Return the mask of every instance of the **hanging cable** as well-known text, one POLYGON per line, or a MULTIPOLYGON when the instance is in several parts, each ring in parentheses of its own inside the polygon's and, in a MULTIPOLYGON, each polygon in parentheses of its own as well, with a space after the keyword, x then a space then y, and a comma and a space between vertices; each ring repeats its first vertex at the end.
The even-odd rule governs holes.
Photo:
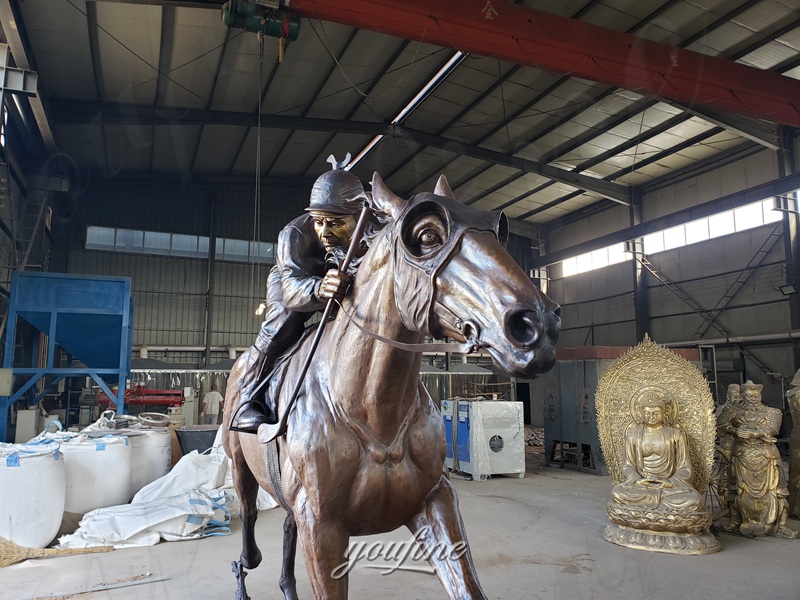
POLYGON ((257 111, 257 125, 255 161, 255 189, 253 219, 253 235, 249 250, 251 266, 250 281, 250 287, 248 296, 250 308, 254 305, 254 296, 257 256, 260 256, 260 250, 261 178, 261 125, 264 51, 264 34, 258 33, 259 45, 259 64, 258 73, 259 77, 257 111), (255 246, 255 254, 252 247, 255 246))

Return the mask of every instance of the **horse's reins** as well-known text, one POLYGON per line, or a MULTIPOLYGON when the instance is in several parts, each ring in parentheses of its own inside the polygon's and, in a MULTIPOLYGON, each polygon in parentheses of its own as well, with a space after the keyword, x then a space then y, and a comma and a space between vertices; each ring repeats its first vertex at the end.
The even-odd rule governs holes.
POLYGON ((468 354, 479 350, 482 346, 476 342, 456 343, 419 343, 411 344, 397 341, 372 331, 361 325, 342 305, 338 300, 337 303, 341 311, 351 323, 368 336, 388 345, 401 350, 412 352, 451 352, 464 353, 468 354))

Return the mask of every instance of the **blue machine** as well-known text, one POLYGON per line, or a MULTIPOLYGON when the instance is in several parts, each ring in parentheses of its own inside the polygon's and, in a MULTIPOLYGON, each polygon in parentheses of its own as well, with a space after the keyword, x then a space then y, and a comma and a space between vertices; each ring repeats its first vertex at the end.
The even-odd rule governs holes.
MULTIPOLYGON (((119 412, 123 412, 126 381, 130 370, 133 316, 133 302, 130 278, 74 275, 56 273, 14 272, 12 276, 9 304, 8 324, 3 367, 13 370, 15 390, 11 396, 0 396, 0 437, 5 438, 7 434, 7 419, 9 407, 26 394, 41 378, 54 377, 47 385, 55 385, 64 379, 75 377, 91 377, 110 398, 114 398, 119 412), (35 337, 31 366, 18 367, 22 360, 14 356, 18 316, 46 335, 35 337), (67 367, 54 364, 56 346, 61 348, 67 356, 67 367), (117 394, 112 392, 109 383, 118 383, 117 394), (46 339, 46 353, 40 346, 40 339, 46 339), (47 356, 44 366, 39 365, 39 356, 47 356), (73 366, 73 360, 79 360, 84 366, 73 366)), ((44 392, 29 400, 29 405, 37 402, 44 396, 44 392)))

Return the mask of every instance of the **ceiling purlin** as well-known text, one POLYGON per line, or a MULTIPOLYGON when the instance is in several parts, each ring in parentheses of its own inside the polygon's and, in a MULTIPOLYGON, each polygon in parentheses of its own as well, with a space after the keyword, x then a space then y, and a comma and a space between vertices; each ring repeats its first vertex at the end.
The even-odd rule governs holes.
MULTIPOLYGON (((608 88, 604 92, 588 101, 578 105, 572 110, 564 118, 554 122, 535 134, 531 139, 525 141, 514 149, 508 154, 513 157, 526 148, 532 145, 549 133, 557 129, 567 122, 614 92, 614 88, 608 88)), ((559 86, 569 80, 569 77, 564 76, 527 104, 523 108, 527 110, 549 95, 559 86)), ((479 144, 499 131, 524 111, 519 110, 505 122, 494 128, 487 134, 481 137, 477 143, 479 144)), ((465 204, 473 204, 485 196, 487 194, 480 194, 468 200, 465 204)), ((475 174, 476 177, 487 171, 494 166, 490 164, 482 171, 475 174)), ((520 173, 510 180, 515 181, 526 173, 520 173)), ((546 161, 537 161, 538 164, 545 165, 546 161)), ((557 181, 567 182, 562 179, 555 179, 553 183, 557 181)), ((462 181, 456 185, 463 185, 467 181, 462 181)), ((603 194, 598 188, 596 192, 603 194)))
MULTIPOLYGON (((749 0, 678 44, 679 47, 686 47, 697 41, 757 4, 759 0, 749 0)), ((553 150, 542 158, 542 162, 549 162, 576 148, 575 142, 580 139, 584 144, 598 135, 586 135, 598 131, 602 133, 613 127, 614 116, 599 126, 553 150)), ((786 33, 788 26, 783 26, 735 53, 728 58, 735 61, 786 33)), ((574 171, 580 172, 630 148, 632 144, 628 141, 600 155, 605 157, 601 160, 593 159, 577 166, 574 171)), ((734 118, 727 118, 728 129, 741 136, 746 129, 750 134, 744 137, 751 138, 759 128, 754 124, 759 122, 741 117, 742 121, 738 127, 734 127, 734 118)), ((630 117, 657 104, 659 100, 646 100, 623 112, 630 117)), ((543 205, 549 209, 575 197, 574 192, 543 205)), ((507 208, 533 194, 525 193, 502 205, 501 208, 507 208)), ((640 142, 654 136, 646 132, 643 136, 636 136, 640 142)), ((540 191, 556 183, 550 182, 537 187, 535 191, 540 191)), ((547 129, 554 130, 569 119, 565 119, 547 129)), ((529 143, 533 143, 542 137, 542 133, 538 133, 529 143)), ((717 121, 709 121, 724 127, 726 123, 721 119, 717 121)), ((675 121, 676 125, 689 118, 689 114, 685 119, 675 121)), ((628 32, 643 26, 641 22, 628 32)), ((654 130, 659 133, 663 132, 663 127, 654 130)), ((678 106, 687 111, 690 107, 678 106)), ((764 140, 756 140, 764 146, 764 140)), ((689 111, 691 115, 700 111, 689 111)), ((534 209, 533 215, 541 211, 534 209)), ((478 201, 483 195, 472 200, 478 201)), ((577 195, 585 191, 581 189, 577 195)), ((672 118, 667 122, 673 122, 672 118)), ((607 93, 600 96, 604 97, 607 93)))
MULTIPOLYGON (((502 123, 491 130, 474 143, 478 145, 512 122, 552 93, 559 87, 571 79, 570 75, 564 75, 546 89, 511 115, 502 123)), ((677 4, 681 0, 669 0, 663 4, 625 31, 631 34, 650 23, 654 19, 677 4)), ((576 115, 571 114, 556 122, 543 131, 538 133, 529 141, 512 150, 511 154, 515 154, 553 130, 561 126, 576 115)), ((493 165, 489 164, 474 171, 454 184, 453 189, 460 187, 489 170, 493 165)), ((593 100, 584 104, 587 108, 604 98, 614 91, 613 86, 600 94, 593 100)), ((578 18, 583 15, 597 3, 591 1, 572 18, 578 18)), ((441 167, 432 170, 420 180, 425 181, 438 173, 441 167)), ((483 195, 469 200, 470 204, 478 201, 483 195)), ((492 91, 503 82, 499 82, 486 92, 492 91)), ((709 27, 717 28, 721 23, 716 22, 709 27)), ((448 128, 455 122, 451 121, 447 126, 448 128)), ((464 115, 465 111, 459 114, 459 118, 464 115)), ((522 174, 513 179, 521 178, 522 174)), ((411 189, 404 192, 409 194, 411 189)), ((477 104, 473 103, 472 108, 477 104)))
MULTIPOLYGON (((170 70, 175 33, 176 12, 174 6, 162 6, 159 58, 157 73, 156 90, 154 101, 154 106, 159 106, 163 104, 165 99, 165 90, 168 80, 167 75, 170 70)), ((153 141, 151 148, 150 171, 154 171, 156 156, 155 140, 156 138, 156 127, 154 123, 151 129, 151 133, 153 141)))
MULTIPOLYGON (((630 200, 630 194, 627 187, 580 174, 576 172, 490 150, 479 146, 461 144, 462 154, 474 158, 485 161, 492 166, 499 164, 509 166, 520 171, 520 177, 526 173, 536 173, 574 187, 589 189, 620 203, 629 204, 630 200)), ((454 141, 397 125, 392 135, 404 139, 408 139, 432 147, 450 150, 454 141)))
MULTIPOLYGON (((714 131, 728 130, 771 149, 773 138, 769 133, 771 126, 750 118, 737 115, 723 115, 706 108, 686 107, 680 106, 690 114, 695 114, 718 126, 714 131)), ((729 60, 737 60, 764 46, 800 25, 800 19, 773 31, 767 36, 761 36, 754 42, 738 50, 729 56, 729 60)), ((622 144, 576 167, 576 171, 587 169, 602 161, 595 160, 602 156, 605 160, 623 151, 622 147, 630 144, 622 144)), ((686 147, 686 141, 667 149, 633 167, 635 169, 643 166, 686 147)), ((791 70, 800 64, 800 58, 774 66, 770 71, 781 73, 791 70)), ((574 194, 568 194, 545 205, 549 209, 573 198, 574 194)), ((687 39, 683 44, 692 43, 703 36, 698 33, 687 39)), ((713 23, 714 29, 724 23, 722 18, 713 23)), ((775 142, 780 150, 780 142, 775 132, 775 142)), ((707 27, 702 33, 706 35, 711 29, 707 27)), ((603 178, 613 180, 616 174, 603 178)), ((708 133, 696 137, 706 139, 708 133)), ((624 174, 628 169, 616 172, 620 175, 624 174)), ((521 200, 530 194, 523 194, 518 198, 521 200)), ((536 189, 541 189, 553 184, 549 183, 536 189)), ((502 208, 506 208, 512 204, 506 203, 502 208)), ((542 211, 535 209, 532 214, 542 211)), ((748 8, 753 3, 747 2, 748 8)))
MULTIPOLYGON (((301 117, 306 117, 332 75, 336 70, 350 47, 359 31, 359 30, 353 27, 348 37, 335 59, 331 58, 331 63, 327 72, 320 82, 318 86, 314 91, 301 113, 301 117)), ((265 173, 270 173, 276 162, 283 154, 286 148, 294 135, 295 129, 289 132, 280 148, 275 154, 272 160, 264 170, 265 173)), ((304 171, 299 174, 303 175, 304 171)), ((324 152, 324 145, 322 149, 324 152)))
MULTIPOLYGON (((512 75, 522 68, 520 65, 515 65, 504 74, 496 79, 489 88, 482 93, 472 102, 463 108, 456 116, 449 120, 447 124, 437 130, 435 135, 443 135, 453 125, 462 119, 465 115, 476 107, 512 75)), ((385 181, 389 181, 389 179, 415 159, 423 149, 421 148, 416 152, 412 153, 398 165, 386 174, 385 181)), ((424 182, 430 175, 423 179, 424 182)), ((435 172, 439 172, 438 168, 435 172)))
POLYGON ((739 136, 755 142, 772 151, 781 150, 781 141, 778 133, 779 127, 772 124, 742 116, 728 113, 722 113, 712 109, 689 106, 673 103, 672 105, 692 115, 699 117, 712 124, 723 127, 739 136))
MULTIPOLYGON (((604 152, 574 167, 573 171, 580 172, 586 170, 611 158, 647 140, 657 136, 690 119, 692 115, 686 114, 681 114, 667 120, 660 124, 649 129, 619 145, 604 152)), ((547 182, 534 189, 520 195, 497 207, 498 210, 503 210, 551 186, 554 182, 547 182)), ((571 193, 553 202, 566 201, 575 196, 571 193)), ((578 194, 583 193, 581 189, 578 194)))
POLYGON ((184 8, 191 8, 214 9, 219 10, 226 0, 86 0, 87 6, 94 2, 104 1, 108 2, 157 6, 166 6, 184 8))
MULTIPOLYGON (((358 95, 353 107, 345 116, 345 120, 348 121, 354 116, 360 107, 364 104, 380 81, 402 54, 410 42, 409 40, 402 40, 392 55, 384 64, 377 74, 371 80, 365 89, 364 95, 358 95)), ((301 176, 305 175, 316 161, 317 157, 313 155, 300 172, 301 176)), ((323 149, 328 147, 336 135, 336 133, 331 133, 322 146, 323 149)))
MULTIPOLYGON (((227 48, 228 43, 231 38, 231 29, 227 28, 218 59, 205 108, 209 111, 213 103, 213 100, 227 48)), ((194 174, 197 159, 203 136, 205 124, 201 124, 199 134, 198 134, 191 163, 190 172, 194 174)))
MULTIPOLYGON (((692 137, 676 145, 657 153, 630 166, 619 170, 603 178, 604 181, 613 181, 626 174, 656 162, 679 151, 692 146, 726 130, 721 127, 716 127, 692 137)), ((577 193, 571 193, 561 197, 549 203, 518 216, 521 219, 525 219, 550 209, 579 195, 586 190, 578 190, 577 193)))
MULTIPOLYGON (((539 94, 532 100, 513 113, 505 122, 493 128, 487 133, 479 138, 474 145, 479 145, 495 133, 500 130, 519 116, 555 91, 561 85, 569 80, 570 76, 563 76, 539 94)), ((494 166, 493 164, 488 164, 472 173, 468 176, 454 183, 452 187, 454 190, 486 172, 494 166)), ((430 171, 419 180, 425 181, 436 175, 440 171, 440 167, 430 171)), ((512 156, 522 148, 530 144, 526 141, 523 145, 512 150, 508 156, 512 156)), ((412 190, 406 190, 407 194, 412 190)))

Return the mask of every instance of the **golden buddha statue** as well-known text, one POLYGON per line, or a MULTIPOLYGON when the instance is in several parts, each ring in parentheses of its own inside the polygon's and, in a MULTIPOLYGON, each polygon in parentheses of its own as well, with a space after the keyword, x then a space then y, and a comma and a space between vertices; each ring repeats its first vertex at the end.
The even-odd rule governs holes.
POLYGON ((663 424, 667 411, 666 390, 653 386, 642 389, 635 401, 638 423, 628 429, 625 439, 625 455, 622 468, 624 480, 612 489, 613 502, 621 506, 629 505, 655 510, 707 512, 703 500, 692 484, 692 469, 685 435, 679 429, 663 424))
POLYGON ((735 493, 729 518, 721 520, 718 524, 723 531, 737 532, 750 537, 769 535, 793 539, 798 537, 798 533, 785 526, 788 516, 788 489, 780 455, 775 443, 782 419, 781 410, 763 405, 761 398, 762 386, 749 380, 741 386, 742 404, 727 426, 727 431, 733 435, 734 441, 731 456, 731 476, 735 484, 735 493))
POLYGON ((709 530, 712 518, 702 496, 711 472, 715 439, 713 400, 707 385, 699 371, 684 359, 647 339, 619 359, 600 380, 596 394, 598 424, 603 452, 614 484, 606 510, 613 524, 606 527, 602 535, 607 541, 636 549, 681 554, 707 554, 720 550, 719 542, 709 530))

